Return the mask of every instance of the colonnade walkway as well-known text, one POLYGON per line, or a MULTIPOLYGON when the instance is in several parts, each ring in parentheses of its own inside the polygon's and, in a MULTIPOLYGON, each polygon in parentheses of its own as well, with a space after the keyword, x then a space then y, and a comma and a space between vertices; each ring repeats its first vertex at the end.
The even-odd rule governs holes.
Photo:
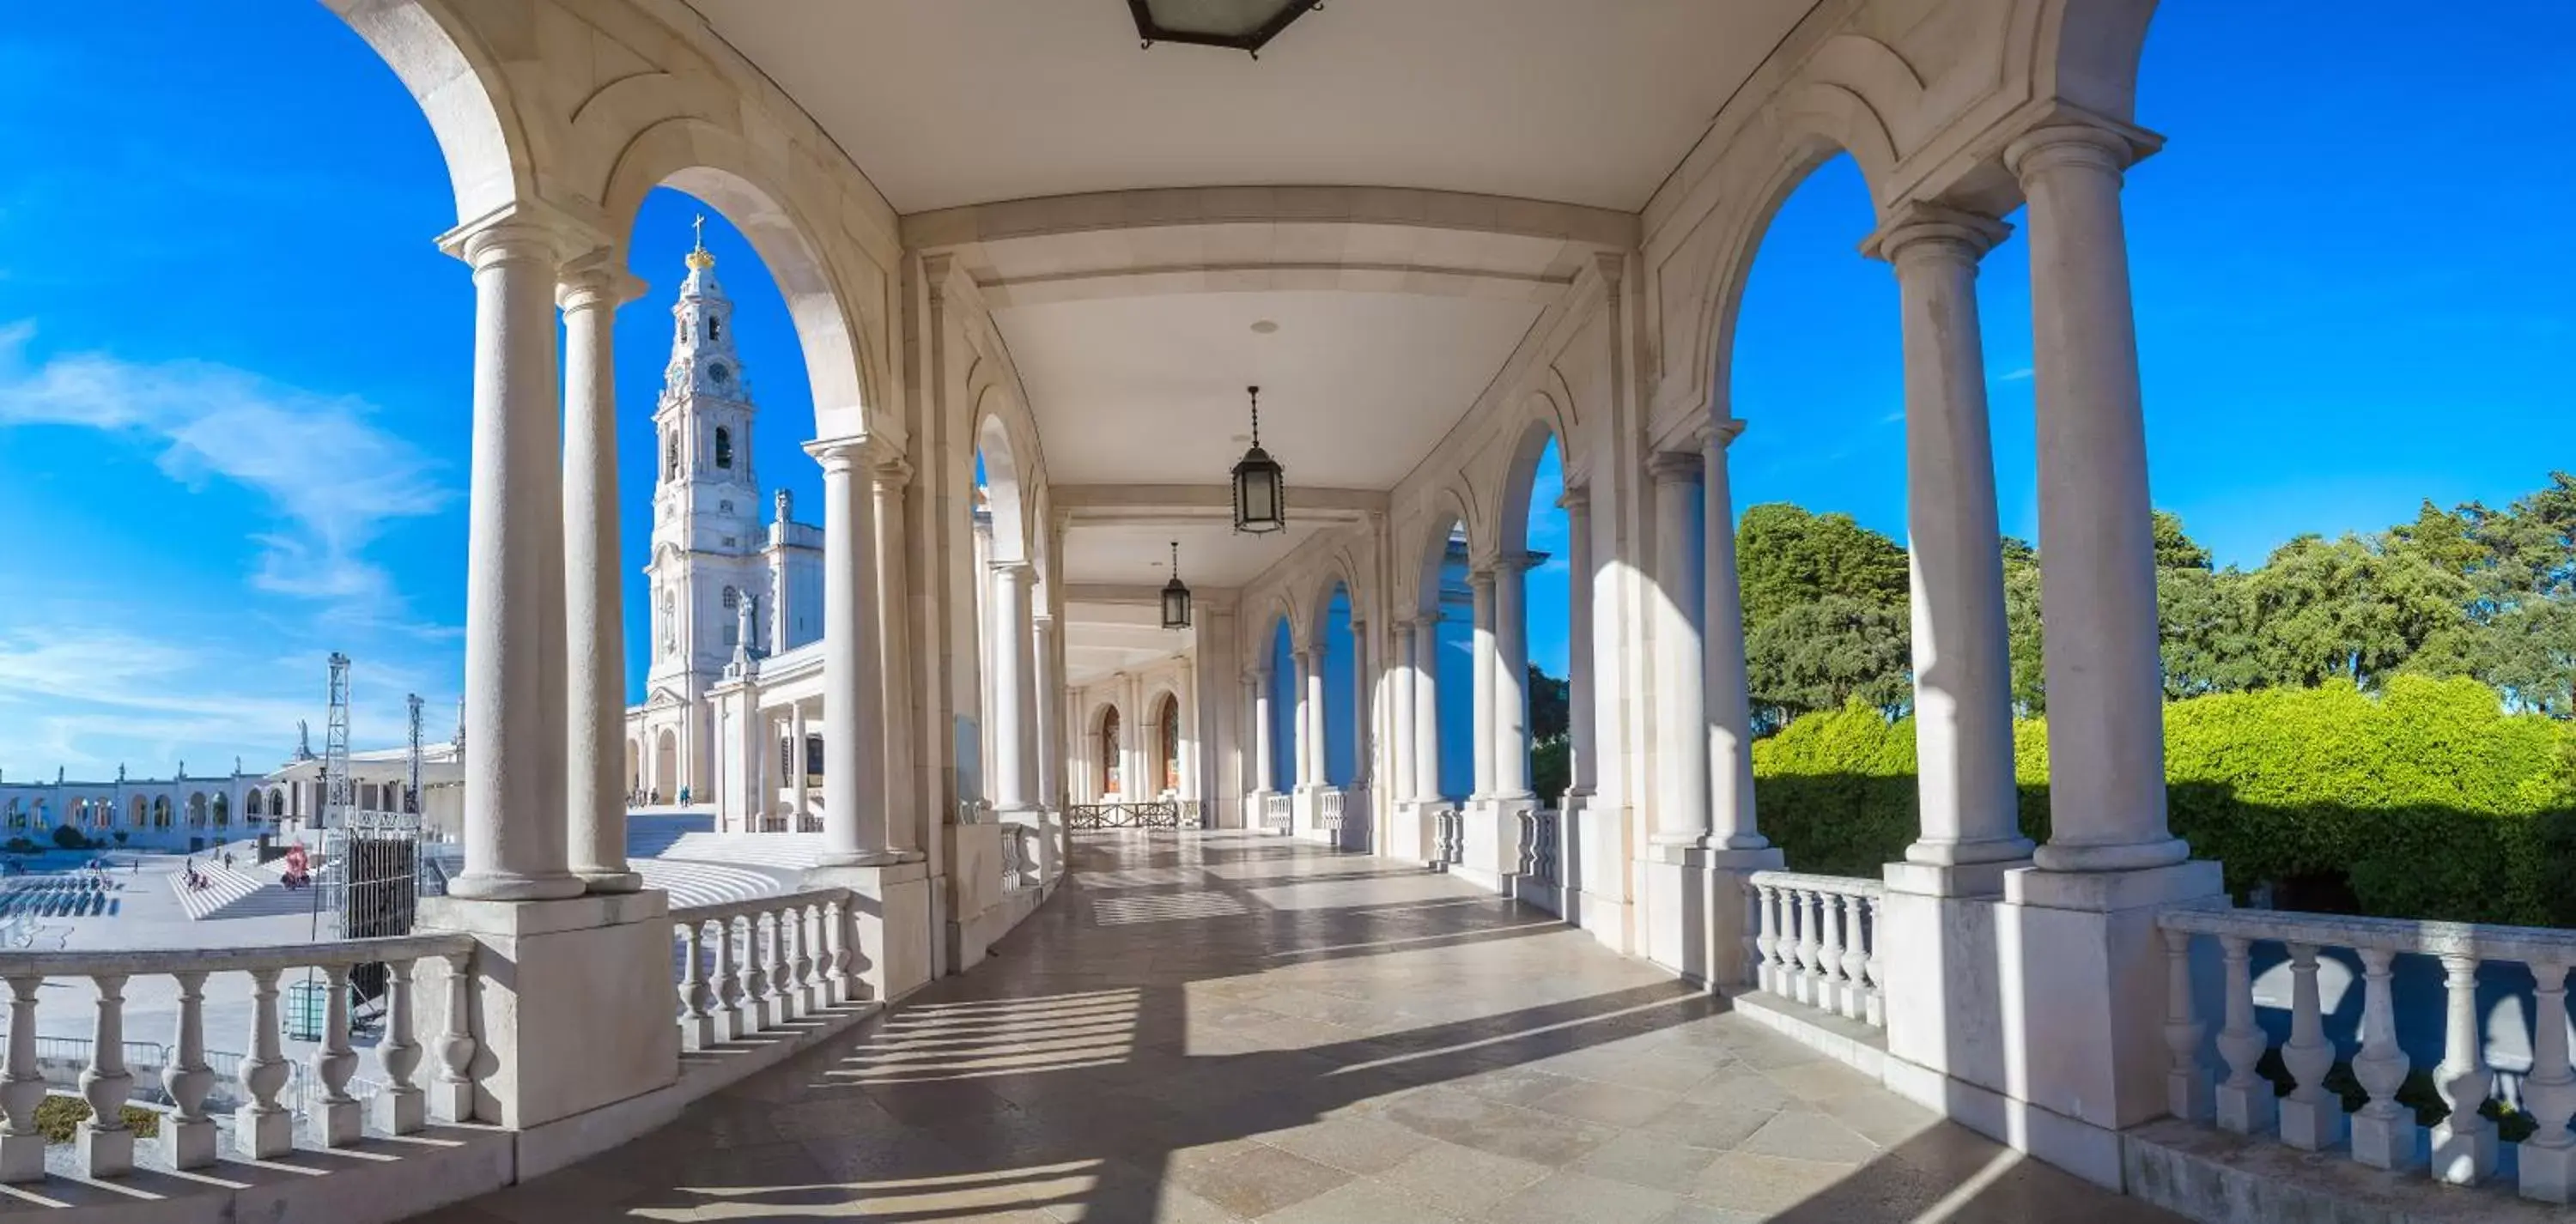
POLYGON ((935 982, 881 1021, 692 1106, 679 1123, 574 1167, 424 1218, 445 1223, 838 1218, 902 1221, 1587 1221, 2056 1221, 2127 1224, 2175 1219, 2017 1155, 1946 1122, 1544 914, 1420 870, 1252 832, 1089 834, 1075 843, 1069 886, 969 973, 935 982))

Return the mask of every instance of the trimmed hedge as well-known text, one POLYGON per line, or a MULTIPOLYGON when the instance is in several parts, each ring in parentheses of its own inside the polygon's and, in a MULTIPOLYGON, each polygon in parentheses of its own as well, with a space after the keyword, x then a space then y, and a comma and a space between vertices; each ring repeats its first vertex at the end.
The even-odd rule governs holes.
MULTIPOLYGON (((2576 873, 2576 727, 2532 715, 2506 714, 2495 692, 2475 680, 2399 676, 2376 696, 2346 685, 2208 696, 2170 703, 2165 710, 2169 821, 2199 856, 2222 860, 2231 892, 2270 882, 2292 891, 2285 901, 2377 915, 2543 925, 2576 925, 2576 900, 2562 884, 2576 873)), ((1913 725, 1857 707, 1799 719, 1754 747, 1760 824, 1800 870, 1873 876, 1916 836, 1913 725)), ((2045 723, 2027 719, 2015 727, 2021 825, 2035 841, 2047 837, 2047 740, 2045 723)))
MULTIPOLYGON (((92 1118, 93 1110, 83 1097, 54 1093, 46 1096, 38 1103, 34 1125, 50 1144, 69 1143, 75 1138, 78 1124, 92 1118)), ((120 1115, 127 1127, 139 1138, 153 1138, 158 1136, 161 1115, 157 1110, 128 1104, 120 1107, 120 1115)))

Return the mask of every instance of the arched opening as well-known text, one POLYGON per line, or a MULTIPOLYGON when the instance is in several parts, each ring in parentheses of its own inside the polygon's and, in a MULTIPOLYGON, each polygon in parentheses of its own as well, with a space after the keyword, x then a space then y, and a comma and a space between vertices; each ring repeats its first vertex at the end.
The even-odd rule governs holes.
POLYGON ((208 810, 206 794, 199 792, 190 794, 186 804, 186 814, 187 826, 192 829, 200 829, 206 827, 208 810))
POLYGON ((1105 706, 1100 719, 1097 763, 1102 781, 1101 790, 1104 797, 1113 796, 1123 799, 1131 799, 1122 767, 1123 743, 1120 713, 1115 705, 1105 706))
POLYGON ((148 802, 143 796, 134 796, 128 806, 127 823, 129 827, 140 830, 149 827, 150 823, 148 802))
POLYGON ((1166 694, 1162 700, 1154 721, 1155 754, 1157 759, 1155 772, 1161 793, 1178 794, 1183 792, 1181 761, 1181 706, 1176 696, 1166 694))
MULTIPOLYGON (((1058 696, 1040 691, 1034 618, 1044 597, 1032 567, 1032 523, 1021 456, 1011 431, 998 412, 987 412, 978 420, 971 472, 976 491, 969 514, 974 543, 973 589, 979 668, 981 760, 994 803, 1004 806, 1035 804, 1046 795, 1040 761, 1024 759, 1026 748, 1034 742, 1040 757, 1061 751, 1036 734, 1043 707, 1058 696)), ((1117 792, 1108 770, 1101 771, 1094 787, 1101 795, 1117 792)))
POLYGON ((210 813, 213 826, 217 828, 229 828, 231 811, 228 795, 217 793, 210 801, 210 813))
POLYGON ((660 731, 656 741, 654 756, 654 781, 650 800, 657 804, 677 803, 679 784, 679 740, 674 730, 665 728, 660 731))
POLYGON ((1320 713, 1322 784, 1345 787, 1358 779, 1359 703, 1357 692, 1358 666, 1351 594, 1346 584, 1336 581, 1321 611, 1315 666, 1320 675, 1323 701, 1320 713))
POLYGON ((1497 583, 1519 582, 1520 633, 1526 656, 1520 688, 1520 725, 1527 751, 1526 780, 1544 805, 1557 806, 1573 781, 1571 718, 1571 652, 1590 645, 1571 642, 1573 594, 1571 520, 1563 504, 1565 491, 1561 450, 1552 430, 1535 426, 1523 441, 1506 476, 1503 501, 1498 518, 1505 558, 1520 557, 1522 562, 1498 570, 1497 583))
POLYGON ((1469 541, 1462 520, 1452 516, 1429 533, 1421 561, 1417 635, 1428 635, 1427 651, 1432 664, 1428 676, 1428 700, 1417 700, 1417 717, 1429 714, 1431 759, 1416 766, 1427 773, 1416 782, 1425 797, 1463 799, 1474 789, 1474 640, 1472 594, 1468 581, 1469 541))
POLYGON ((11 798, 6 808, 6 826, 12 830, 22 830, 27 827, 28 813, 23 799, 11 798))
POLYGON ((246 793, 244 804, 244 815, 247 823, 256 824, 264 814, 265 804, 264 792, 254 788, 246 793))
POLYGON ((1271 637, 1267 678, 1270 724, 1266 731, 1270 737, 1273 789, 1282 793, 1311 781, 1298 774, 1300 736, 1298 725, 1300 700, 1294 640, 1288 618, 1284 614, 1276 620, 1271 637))

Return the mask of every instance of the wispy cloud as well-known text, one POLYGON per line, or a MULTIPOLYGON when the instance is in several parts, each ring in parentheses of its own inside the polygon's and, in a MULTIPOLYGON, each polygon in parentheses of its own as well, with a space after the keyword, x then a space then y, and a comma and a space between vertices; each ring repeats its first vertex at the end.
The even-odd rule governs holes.
POLYGON ((1994 381, 2003 382, 2014 382, 2031 380, 2035 375, 2035 368, 2028 366, 2022 366, 1996 376, 1994 381))
POLYGON ((454 495, 437 477, 437 465, 413 444, 373 424, 371 406, 353 397, 325 395, 277 384, 229 366, 201 362, 135 363, 98 353, 67 354, 32 363, 27 355, 33 323, 0 324, 0 425, 50 424, 94 428, 158 447, 157 464, 170 478, 195 486, 220 478, 262 493, 284 518, 286 529, 252 533, 262 553, 250 580, 259 589, 328 603, 360 615, 379 616, 399 602, 388 574, 362 554, 392 520, 434 514, 454 495))

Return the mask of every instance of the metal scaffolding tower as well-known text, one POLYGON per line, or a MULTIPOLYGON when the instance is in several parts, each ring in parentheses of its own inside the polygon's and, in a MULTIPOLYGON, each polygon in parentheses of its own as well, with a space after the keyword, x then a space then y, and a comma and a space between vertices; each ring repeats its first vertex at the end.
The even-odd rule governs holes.
POLYGON ((417 815, 421 812, 419 797, 424 754, 423 739, 423 721, 424 699, 416 693, 408 695, 409 730, 407 763, 408 769, 403 811, 408 814, 417 815))
POLYGON ((329 690, 324 771, 325 789, 322 828, 329 829, 344 828, 351 806, 349 681, 350 659, 336 650, 329 657, 329 690))

